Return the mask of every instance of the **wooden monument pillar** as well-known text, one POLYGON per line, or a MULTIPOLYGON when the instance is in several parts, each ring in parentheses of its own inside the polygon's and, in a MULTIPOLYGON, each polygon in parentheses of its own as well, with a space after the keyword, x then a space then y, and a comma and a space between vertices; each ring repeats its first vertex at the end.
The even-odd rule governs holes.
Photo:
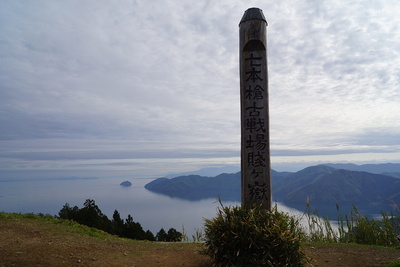
POLYGON ((272 196, 271 191, 270 153, 269 134, 269 112, 268 89, 267 50, 267 44, 266 40, 267 30, 267 22, 260 8, 249 8, 244 14, 239 24, 240 52, 240 87, 241 109, 241 169, 242 207, 249 207, 253 205, 261 205, 263 209, 271 209, 272 196))

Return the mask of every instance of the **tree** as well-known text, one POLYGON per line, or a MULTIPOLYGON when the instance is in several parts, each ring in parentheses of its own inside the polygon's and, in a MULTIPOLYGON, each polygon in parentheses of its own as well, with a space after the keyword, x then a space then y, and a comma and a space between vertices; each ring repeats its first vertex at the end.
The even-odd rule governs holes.
POLYGON ((171 227, 168 231, 167 236, 167 242, 177 242, 181 241, 183 236, 182 233, 178 232, 176 229, 172 228, 171 227))
POLYGON ((125 221, 124 237, 130 238, 133 239, 144 240, 145 238, 145 233, 140 223, 135 223, 131 215, 128 215, 128 217, 125 221))
POLYGON ((108 219, 106 215, 104 215, 96 204, 94 200, 88 199, 84 202, 84 206, 81 210, 75 205, 72 209, 67 202, 59 212, 59 218, 64 219, 73 220, 79 223, 87 226, 92 227, 108 232, 110 232, 111 228, 111 223, 108 219))
POLYGON ((77 206, 74 206, 72 209, 69 204, 70 203, 66 203, 63 207, 59 212, 58 214, 60 219, 72 220, 76 221, 78 217, 79 209, 77 206))
POLYGON ((175 242, 182 241, 182 239, 183 235, 175 229, 174 228, 170 228, 168 231, 168 234, 162 227, 159 232, 156 235, 156 239, 157 241, 170 242, 175 242))
POLYGON ((118 236, 123 237, 124 233, 124 229, 125 227, 124 222, 121 218, 120 214, 116 209, 113 214, 113 219, 111 223, 111 233, 118 236))
POLYGON ((102 230, 107 232, 111 232, 111 223, 107 216, 103 214, 99 208, 96 204, 94 200, 90 199, 87 199, 84 204, 83 208, 79 210, 78 223, 79 223, 102 230))
MULTIPOLYGON (((128 218, 124 221, 121 217, 119 212, 116 209, 113 214, 113 219, 110 221, 106 215, 102 213, 98 206, 96 205, 95 201, 91 199, 87 199, 84 204, 84 207, 80 209, 75 205, 72 209, 67 202, 59 212, 59 218, 62 219, 74 220, 78 223, 91 227, 93 227, 118 236, 128 238, 141 240, 145 240, 155 241, 155 237, 149 230, 145 232, 139 222, 134 222, 132 216, 128 214, 128 218)), ((163 229, 165 236, 165 241, 167 235, 163 229)))
POLYGON ((163 228, 161 228, 159 232, 156 235, 156 239, 157 241, 161 241, 166 242, 167 240, 167 234, 163 228))
POLYGON ((151 241, 156 241, 156 239, 154 235, 151 231, 147 230, 145 234, 145 239, 151 241))

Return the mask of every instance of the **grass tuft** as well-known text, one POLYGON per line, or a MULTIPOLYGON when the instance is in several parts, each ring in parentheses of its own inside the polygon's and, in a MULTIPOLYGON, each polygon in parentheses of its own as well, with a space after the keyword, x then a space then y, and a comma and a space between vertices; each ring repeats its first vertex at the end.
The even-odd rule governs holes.
POLYGON ((205 219, 205 233, 204 252, 211 257, 214 262, 214 266, 303 266, 307 264, 307 259, 302 249, 301 244, 303 233, 298 225, 299 221, 285 213, 278 212, 276 207, 269 211, 256 207, 249 209, 244 209, 239 206, 231 207, 225 207, 221 205, 222 207, 218 209, 218 215, 213 219, 205 219))
POLYGON ((304 215, 308 221, 306 239, 312 242, 332 242, 351 243, 395 247, 400 245, 398 237, 400 233, 400 217, 393 214, 393 212, 389 213, 381 212, 381 218, 379 219, 372 218, 360 215, 357 207, 353 205, 353 209, 349 215, 342 216, 340 213, 340 209, 338 204, 336 205, 338 212, 338 219, 337 221, 338 227, 337 231, 333 228, 330 219, 319 217, 317 211, 311 212, 310 209, 309 203, 307 203, 307 209, 304 215))

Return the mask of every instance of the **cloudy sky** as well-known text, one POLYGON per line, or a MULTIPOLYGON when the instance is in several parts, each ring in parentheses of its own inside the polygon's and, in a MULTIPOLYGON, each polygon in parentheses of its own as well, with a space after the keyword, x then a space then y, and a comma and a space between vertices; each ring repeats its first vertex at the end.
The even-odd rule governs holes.
POLYGON ((238 56, 238 25, 245 10, 251 7, 261 7, 268 22, 268 49, 272 167, 278 169, 291 166, 327 162, 380 163, 400 161, 400 2, 396 0, 328 1, 324 0, 242 1, 236 0, 206 1, 139 0, 35 1, 2 0, 0 4, 0 165, 1 179, 13 172, 85 171, 89 173, 118 171, 145 177, 228 164, 240 165, 240 112, 238 56))

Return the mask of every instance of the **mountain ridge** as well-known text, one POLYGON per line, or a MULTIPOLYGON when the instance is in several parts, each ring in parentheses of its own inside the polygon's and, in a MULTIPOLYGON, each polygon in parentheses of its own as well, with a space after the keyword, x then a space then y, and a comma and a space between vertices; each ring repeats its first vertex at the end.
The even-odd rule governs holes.
MULTIPOLYGON (((305 205, 306 200, 316 205, 329 205, 333 206, 337 203, 348 206, 354 204, 372 206, 388 206, 393 203, 400 203, 400 179, 392 176, 361 171, 355 171, 340 169, 325 165, 318 165, 305 168, 297 172, 292 173, 288 172, 277 172, 271 169, 273 200, 292 206, 305 205)), ((225 200, 240 201, 241 193, 241 183, 240 172, 232 174, 223 173, 214 177, 208 177, 196 175, 182 176, 171 178, 160 178, 146 184, 145 188, 150 191, 172 197, 180 198, 193 201, 210 198, 225 200)))
POLYGON ((372 164, 363 164, 359 165, 351 163, 345 163, 347 164, 339 163, 327 163, 322 165, 333 167, 333 168, 349 170, 354 171, 361 171, 378 174, 389 173, 394 173, 399 175, 400 173, 400 163, 394 163, 372 164))

